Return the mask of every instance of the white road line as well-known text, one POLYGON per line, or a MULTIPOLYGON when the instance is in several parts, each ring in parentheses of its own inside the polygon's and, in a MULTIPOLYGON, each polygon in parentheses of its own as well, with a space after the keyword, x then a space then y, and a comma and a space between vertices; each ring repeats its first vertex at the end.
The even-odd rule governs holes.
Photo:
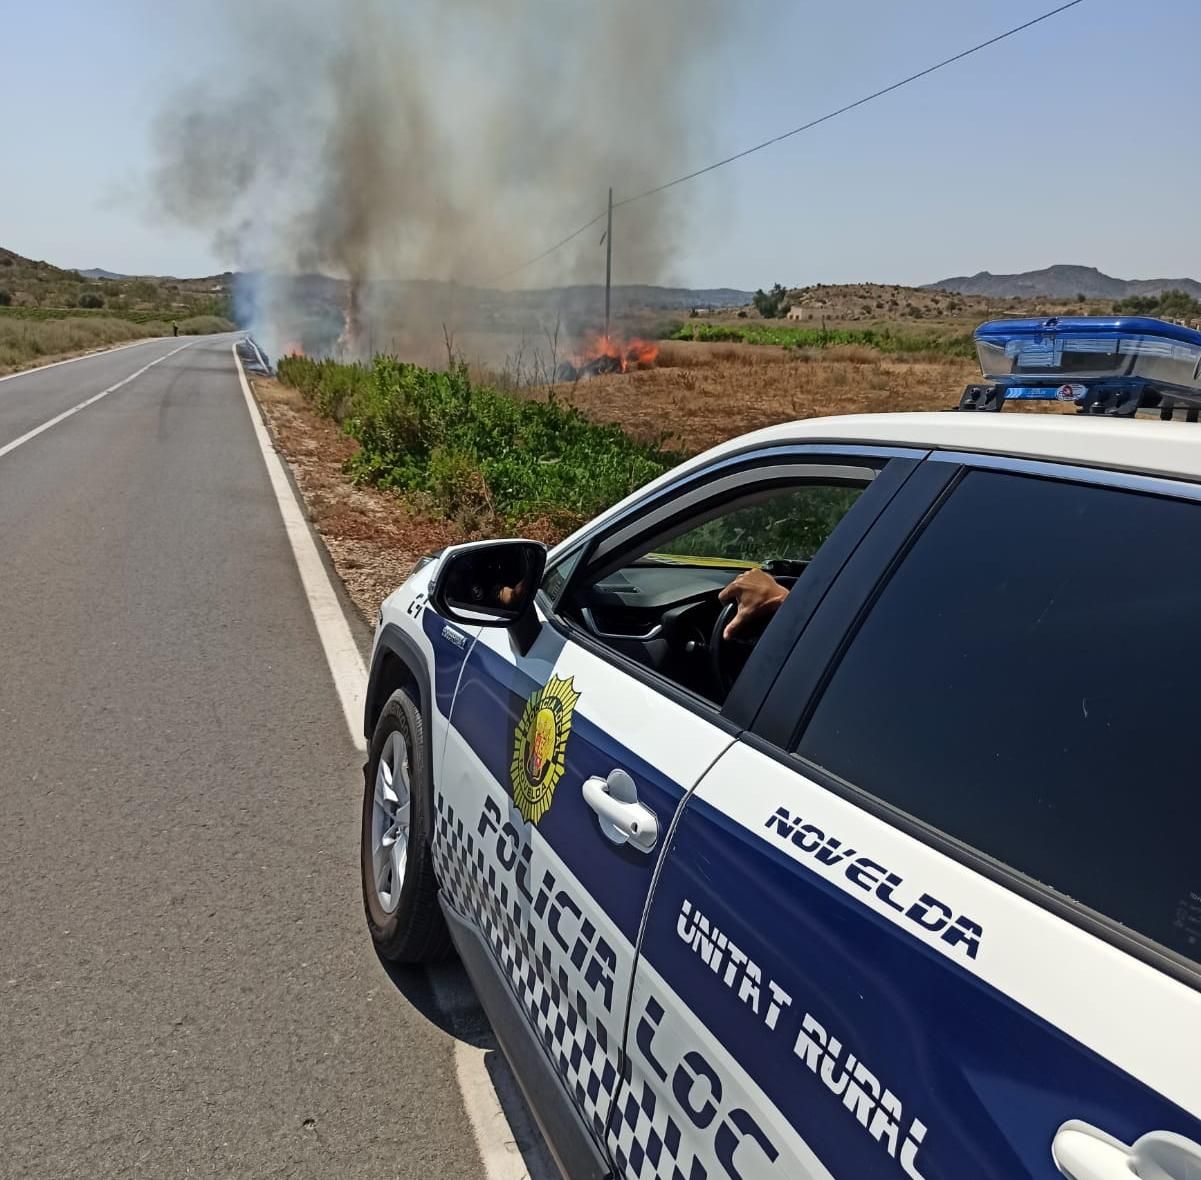
POLYGON ((235 343, 232 350, 244 398, 310 607, 353 743, 361 751, 365 750, 362 728, 367 670, 318 550, 279 456, 274 448, 250 389, 235 343))
POLYGON ((59 366, 95 358, 133 347, 165 339, 161 337, 148 337, 112 347, 107 349, 103 349, 24 370, 0 377, 1 382, 42 372, 59 366))
MULTIPOLYGON (((235 344, 232 350, 245 402, 248 410, 351 736, 358 750, 365 750, 361 732, 367 671, 298 500, 255 402, 235 344)), ((486 1180, 540 1180, 553 1174, 553 1167, 538 1166, 545 1153, 535 1128, 511 1125, 488 1070, 485 1051, 457 1038, 454 1053, 456 1078, 483 1165, 486 1180), (535 1162, 526 1164, 527 1155, 535 1162)), ((478 1009, 478 1001, 463 988, 451 984, 435 969, 429 977, 439 1006, 454 1025, 456 1013, 468 1005, 478 1009)), ((510 1105, 521 1102, 515 1092, 510 1105)))
POLYGON ((516 1079, 503 1059, 491 1070, 488 1065, 488 1056, 501 1050, 479 1045, 478 1032, 487 1025, 478 1000, 464 972, 451 963, 429 967, 428 977, 438 1006, 457 1039, 453 1052, 456 1077, 488 1180, 558 1180, 560 1174, 522 1096, 516 1079))
MULTIPOLYGON (((526 1134, 527 1150, 531 1148, 539 1165, 530 1166, 494 1086, 486 1061, 488 1051, 458 1039, 454 1051, 456 1077, 480 1155, 486 1180, 547 1180, 558 1175, 552 1164, 545 1162, 549 1158, 536 1129, 530 1128, 526 1134)), ((512 1085, 514 1101, 522 1102, 514 1080, 512 1085)))
POLYGON ((147 364, 115 384, 68 409, 29 431, 16 439, 0 447, 0 459, 27 442, 128 384, 153 367, 195 343, 193 341, 179 347, 147 364))

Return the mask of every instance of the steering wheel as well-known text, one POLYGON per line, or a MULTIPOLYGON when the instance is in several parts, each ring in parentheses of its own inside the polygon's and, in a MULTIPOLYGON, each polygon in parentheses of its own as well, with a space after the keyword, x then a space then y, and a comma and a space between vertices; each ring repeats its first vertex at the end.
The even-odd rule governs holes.
POLYGON ((744 625, 736 635, 727 639, 724 635, 725 630, 737 613, 737 603, 733 602, 724 605, 719 612, 711 634, 708 646, 712 676, 721 700, 727 696, 755 644, 765 627, 765 623, 752 621, 744 625))
MULTIPOLYGON (((744 623, 736 635, 728 639, 724 638, 724 631, 737 613, 737 602, 726 604, 720 609, 710 637, 708 646, 712 676, 721 701, 725 699, 759 639, 770 621, 770 616, 761 616, 744 623)), ((807 567, 808 561, 776 558, 763 563, 761 569, 776 579, 779 584, 790 591, 807 567)))

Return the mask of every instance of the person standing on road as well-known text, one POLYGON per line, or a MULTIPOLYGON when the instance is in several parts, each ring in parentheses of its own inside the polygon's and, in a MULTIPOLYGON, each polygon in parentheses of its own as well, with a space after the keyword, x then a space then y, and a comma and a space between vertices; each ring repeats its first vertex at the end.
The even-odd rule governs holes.
POLYGON ((173 320, 172 324, 173 334, 174 337, 178 337, 179 331, 177 322, 173 320))

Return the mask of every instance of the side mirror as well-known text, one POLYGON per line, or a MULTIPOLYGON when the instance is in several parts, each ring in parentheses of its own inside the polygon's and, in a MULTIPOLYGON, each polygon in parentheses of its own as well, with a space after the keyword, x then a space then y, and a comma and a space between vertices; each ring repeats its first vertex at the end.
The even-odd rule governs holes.
POLYGON ((523 647, 528 646, 529 624, 535 619, 534 602, 545 568, 547 549, 541 543, 525 540, 500 540, 471 543, 450 548, 444 554, 430 590, 429 600, 434 609, 445 618, 466 625, 514 628, 523 647))

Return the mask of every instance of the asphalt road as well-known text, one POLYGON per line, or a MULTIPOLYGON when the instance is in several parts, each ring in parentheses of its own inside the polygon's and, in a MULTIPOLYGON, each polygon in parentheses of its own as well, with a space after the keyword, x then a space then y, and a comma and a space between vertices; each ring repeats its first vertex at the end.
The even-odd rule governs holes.
POLYGON ((454 1070, 455 1035, 487 1039, 469 1011, 447 1015, 424 973, 388 975, 372 952, 362 919, 356 863, 361 774, 237 382, 229 337, 202 338, 86 408, 5 453, 6 445, 187 341, 156 341, 0 383, 0 1177, 269 1176, 475 1177, 482 1169, 454 1070))

